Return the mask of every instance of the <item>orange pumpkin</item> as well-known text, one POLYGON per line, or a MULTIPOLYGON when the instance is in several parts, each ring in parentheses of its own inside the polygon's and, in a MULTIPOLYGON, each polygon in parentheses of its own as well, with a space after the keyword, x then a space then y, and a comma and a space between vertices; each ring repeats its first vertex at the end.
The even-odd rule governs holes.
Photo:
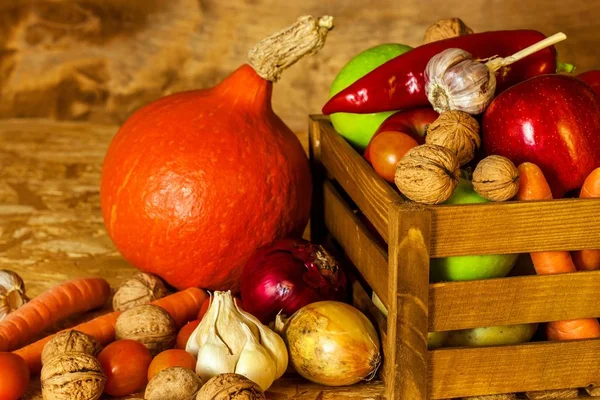
POLYGON ((196 286, 213 290, 237 290, 242 267, 255 249, 280 237, 301 234, 309 218, 311 198, 311 179, 308 160, 298 139, 271 108, 272 81, 277 79, 282 69, 294 63, 304 54, 315 51, 322 46, 328 29, 323 18, 302 17, 293 27, 264 40, 250 54, 250 65, 243 65, 215 87, 174 94, 158 100, 138 110, 126 121, 110 144, 103 166, 101 182, 101 205, 105 224, 111 238, 124 257, 140 270, 156 274, 178 289, 196 286))

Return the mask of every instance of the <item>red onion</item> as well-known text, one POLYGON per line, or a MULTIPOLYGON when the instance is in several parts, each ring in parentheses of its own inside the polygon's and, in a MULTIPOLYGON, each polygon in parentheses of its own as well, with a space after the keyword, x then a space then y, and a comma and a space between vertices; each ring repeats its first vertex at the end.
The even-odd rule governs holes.
POLYGON ((321 246, 302 239, 293 239, 287 238, 278 240, 255 251, 243 268, 241 284, 241 295, 246 311, 257 317, 262 323, 267 324, 275 320, 276 315, 281 311, 290 316, 299 309, 310 303, 325 300, 345 300, 347 281, 344 272, 330 254, 321 246))

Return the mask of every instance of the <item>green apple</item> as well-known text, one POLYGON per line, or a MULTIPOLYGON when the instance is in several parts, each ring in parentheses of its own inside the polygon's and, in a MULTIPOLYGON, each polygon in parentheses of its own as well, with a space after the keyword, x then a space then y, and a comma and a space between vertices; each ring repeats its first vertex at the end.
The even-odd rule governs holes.
POLYGON ((488 346, 516 344, 523 343, 531 340, 537 329, 537 324, 517 324, 515 325, 484 327, 453 331, 449 331, 445 346, 448 347, 465 347, 488 346))
MULTIPOLYGON (((457 256, 442 258, 432 258, 430 268, 430 279, 433 282, 448 281, 459 281, 494 278, 506 276, 514 266, 518 258, 519 254, 498 255, 492 254, 490 255, 479 255, 457 256)), ((482 197, 474 191, 471 181, 461 176, 458 185, 454 193, 444 204, 458 204, 481 203, 489 202, 488 200, 482 197)))
POLYGON ((432 350, 438 348, 439 348, 445 345, 448 336, 448 332, 428 332, 428 336, 427 341, 428 350, 432 350))
MULTIPOLYGON (((390 43, 376 46, 365 50, 352 58, 340 71, 332 83, 330 89, 329 98, 347 87, 368 73, 391 59, 412 49, 411 47, 400 44, 390 43)), ((336 113, 330 115, 331 121, 336 131, 346 138, 347 141, 356 148, 361 151, 365 149, 373 135, 382 122, 395 111, 366 114, 336 113)))

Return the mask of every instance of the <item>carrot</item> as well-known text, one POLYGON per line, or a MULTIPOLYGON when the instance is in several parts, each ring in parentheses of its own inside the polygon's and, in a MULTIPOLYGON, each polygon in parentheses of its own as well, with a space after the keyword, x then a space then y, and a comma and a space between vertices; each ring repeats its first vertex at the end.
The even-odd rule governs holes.
MULTIPOLYGON (((573 259, 578 270, 600 270, 600 250, 594 249, 586 249, 584 250, 571 252, 573 259)), ((600 168, 597 168, 591 172, 585 180, 580 192, 580 198, 600 198, 600 168)))
MULTIPOLYGON (((151 303, 165 309, 172 317, 175 321, 178 327, 182 326, 187 322, 195 319, 203 303, 208 297, 206 292, 197 288, 190 288, 162 298, 151 303)), ((106 345, 114 341, 115 335, 115 324, 117 319, 121 312, 112 312, 76 326, 70 329, 77 330, 92 336, 102 345, 106 345)), ((55 335, 51 335, 22 348, 14 352, 22 357, 26 362, 32 375, 40 372, 41 368, 41 354, 45 345, 55 335)))
MULTIPOLYGON (((575 339, 596 338, 600 337, 600 325, 597 319, 593 318, 581 319, 549 322, 547 325, 547 336, 549 340, 566 340, 575 339)), ((552 199, 550 188, 540 168, 536 165, 531 163, 525 162, 518 166, 520 177, 520 184, 519 191, 517 195, 517 200, 545 200, 552 199)), ((537 274, 540 275, 562 273, 576 272, 577 270, 569 252, 565 251, 547 251, 545 252, 535 252, 531 253, 532 261, 537 274)))
POLYGON ((51 328, 53 324, 78 314, 103 306, 111 295, 110 286, 106 280, 99 278, 83 278, 66 282, 56 286, 43 293, 10 314, 0 322, 0 351, 11 351, 27 344, 46 329, 51 328))

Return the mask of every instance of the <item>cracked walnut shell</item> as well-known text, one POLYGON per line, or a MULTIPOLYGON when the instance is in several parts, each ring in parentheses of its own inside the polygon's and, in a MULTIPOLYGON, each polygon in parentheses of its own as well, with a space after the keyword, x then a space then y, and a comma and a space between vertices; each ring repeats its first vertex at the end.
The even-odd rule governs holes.
POLYGON ((264 393, 258 385, 254 382, 242 375, 234 373, 226 373, 215 376, 206 382, 197 395, 196 400, 266 400, 264 393))
POLYGON ((40 377, 42 389, 42 393, 44 400, 98 400, 102 394, 107 379, 100 364, 93 356, 83 353, 64 353, 64 354, 54 357, 46 364, 42 368, 40 377))
POLYGON ((508 158, 497 155, 492 155, 485 158, 479 162, 474 171, 472 181, 474 190, 483 197, 492 201, 504 201, 512 199, 518 193, 519 187, 519 172, 517 168, 508 158))
POLYGON ((161 279, 151 274, 140 272, 123 282, 113 297, 113 309, 116 311, 124 311, 139 305, 146 304, 163 297, 167 295, 167 290, 161 279))
POLYGON ((147 385, 144 396, 145 400, 189 400, 194 398, 202 386, 202 379, 191 370, 181 367, 171 367, 163 370, 153 377, 147 385))
POLYGON ((177 333, 176 324, 170 314, 160 307, 150 304, 146 304, 124 311, 117 319, 115 326, 115 331, 116 339, 129 339, 137 341, 145 345, 153 356, 163 351, 174 347, 177 333))
POLYGON ((74 330, 67 330, 57 333, 44 347, 41 356, 41 360, 43 365, 47 364, 53 357, 66 353, 77 352, 88 354, 95 357, 99 352, 101 348, 100 344, 96 340, 93 336, 74 330))
POLYGON ((395 176, 395 183, 404 196, 417 203, 430 204, 440 204, 449 199, 457 186, 460 174, 460 168, 458 159, 452 151, 444 147, 436 145, 425 144, 411 148, 398 163, 395 176))
POLYGON ((465 112, 461 111, 445 111, 436 120, 427 127, 427 134, 425 140, 427 144, 439 145, 447 148, 451 150, 457 155, 460 165, 462 166, 470 162, 473 158, 476 151, 481 145, 480 130, 479 124, 472 116, 465 112))

